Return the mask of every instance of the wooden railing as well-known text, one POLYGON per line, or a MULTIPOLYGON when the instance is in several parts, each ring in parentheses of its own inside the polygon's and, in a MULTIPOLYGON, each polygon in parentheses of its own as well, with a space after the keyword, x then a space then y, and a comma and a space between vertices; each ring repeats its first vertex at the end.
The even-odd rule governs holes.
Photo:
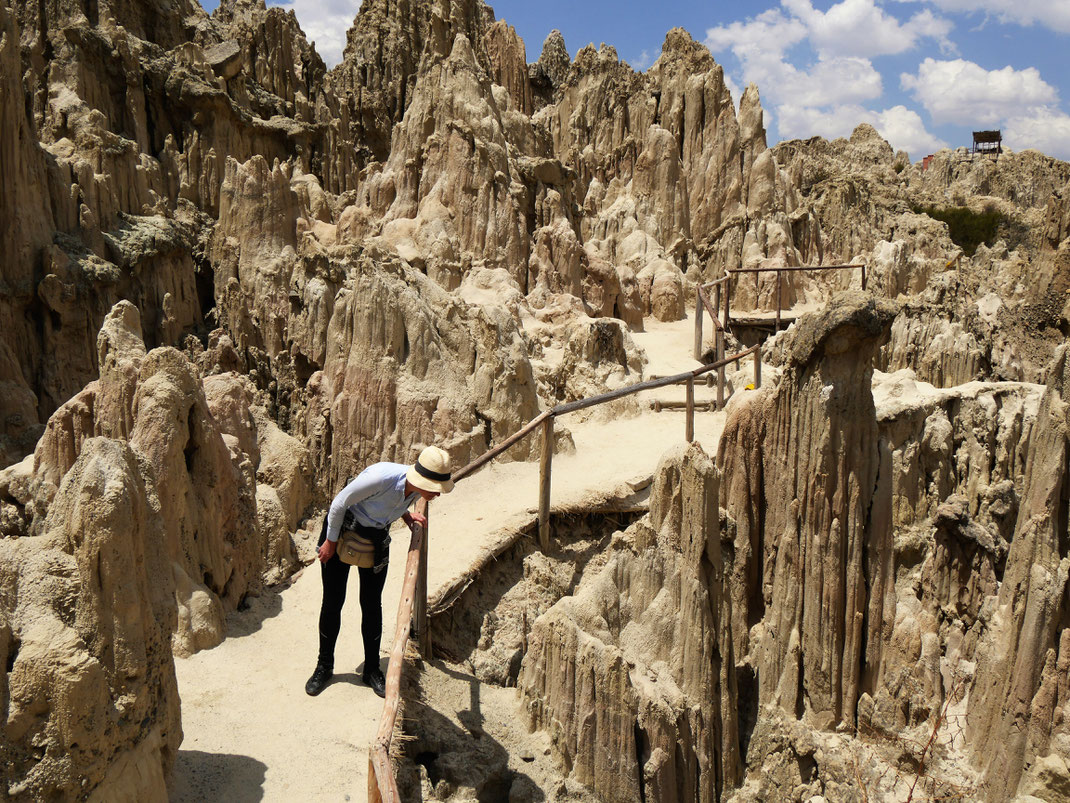
MULTIPOLYGON (((703 331, 703 310, 708 311, 714 325, 715 335, 715 360, 724 360, 725 334, 729 319, 729 293, 726 285, 730 277, 726 275, 714 281, 697 287, 696 301, 694 357, 697 361, 702 359, 703 331), (717 318, 721 305, 722 293, 724 298, 724 324, 717 318), (706 290, 711 287, 715 289, 715 300, 712 306, 706 290)), ((718 409, 722 409, 724 402, 724 387, 725 373, 723 367, 718 370, 717 383, 717 395, 718 409)), ((755 369, 760 372, 760 368, 755 369)))
MULTIPOLYGON (((406 561, 403 585, 386 679, 385 700, 378 730, 369 754, 368 785, 368 803, 401 803, 390 759, 390 748, 400 700, 400 684, 404 652, 408 640, 418 582, 421 577, 426 590, 426 556, 427 528, 418 525, 413 527, 406 561)), ((422 497, 416 504, 416 512, 426 517, 430 507, 422 497)), ((426 618, 426 602, 422 607, 426 618)))
MULTIPOLYGON (((369 754, 368 783, 368 803, 401 803, 390 758, 391 744, 400 702, 400 683, 405 651, 410 634, 414 636, 424 659, 430 659, 432 649, 427 613, 427 571, 428 527, 414 526, 406 559, 403 585, 387 672, 385 699, 379 726, 369 754)), ((558 405, 540 414, 518 431, 453 474, 454 483, 468 476, 539 428, 542 432, 538 524, 539 546, 545 552, 549 550, 549 511, 553 441, 553 422, 555 417, 652 389, 682 383, 687 385, 685 437, 690 443, 694 438, 694 379, 715 370, 719 372, 718 410, 723 406, 724 367, 754 354, 755 388, 761 386, 761 349, 758 345, 687 372, 649 380, 595 396, 558 405)), ((429 505, 421 498, 416 504, 416 511, 429 519, 429 505)), ((723 351, 723 338, 719 341, 723 351)))
MULTIPOLYGON (((780 331, 780 313, 783 286, 780 281, 780 274, 798 271, 835 271, 862 270, 862 289, 866 290, 866 264, 798 264, 787 268, 733 268, 715 281, 700 286, 694 305, 694 360, 700 360, 702 350, 702 315, 704 307, 714 322, 717 333, 717 340, 723 350, 724 332, 730 328, 731 318, 729 311, 731 305, 729 285, 726 284, 732 276, 742 273, 753 273, 755 296, 758 291, 758 273, 777 273, 777 307, 776 330, 780 331), (715 303, 711 307, 705 291, 711 287, 716 287, 717 295, 715 303), (724 319, 722 323, 717 320, 721 307, 722 295, 724 299, 724 319)), ((724 354, 722 349, 718 354, 718 359, 722 358, 724 354)))

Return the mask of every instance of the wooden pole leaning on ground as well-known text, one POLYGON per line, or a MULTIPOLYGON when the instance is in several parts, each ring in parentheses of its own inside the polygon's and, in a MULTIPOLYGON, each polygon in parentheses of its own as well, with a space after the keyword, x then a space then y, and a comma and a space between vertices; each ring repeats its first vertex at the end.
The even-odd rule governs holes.
MULTIPOLYGON (((711 316, 715 330, 720 329, 721 325, 718 319, 718 311, 719 307, 716 305, 711 305, 709 297, 702 285, 697 288, 698 299, 701 304, 711 316)), ((716 287, 718 300, 720 295, 720 284, 717 284, 716 287)))
POLYGON ((380 794, 377 780, 376 757, 376 750, 374 746, 369 750, 369 764, 367 773, 368 795, 368 803, 382 803, 383 799, 380 794))
POLYGON ((545 553, 549 551, 550 539, 549 506, 550 501, 551 469, 554 437, 553 430, 553 416, 542 422, 542 436, 540 470, 540 488, 538 522, 540 549, 545 553))

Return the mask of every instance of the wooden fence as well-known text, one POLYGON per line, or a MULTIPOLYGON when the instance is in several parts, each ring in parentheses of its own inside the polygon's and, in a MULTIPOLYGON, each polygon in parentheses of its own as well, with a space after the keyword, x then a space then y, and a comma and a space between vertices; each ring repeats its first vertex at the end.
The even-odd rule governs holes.
POLYGON ((787 268, 736 268, 729 271, 715 281, 699 286, 698 298, 694 304, 694 360, 701 360, 702 344, 702 314, 704 309, 708 312, 717 332, 717 359, 723 358, 724 332, 731 328, 729 278, 742 273, 753 273, 755 295, 758 290, 758 273, 777 273, 777 306, 776 329, 780 331, 780 316, 783 285, 780 280, 780 273, 792 273, 796 271, 839 271, 860 270, 862 274, 862 289, 866 290, 866 264, 799 264, 787 268), (709 298, 706 292, 712 286, 716 291, 716 300, 712 306, 709 302, 709 298), (722 296, 724 300, 724 321, 718 321, 722 296))
MULTIPOLYGON (((391 744, 400 702, 400 683, 404 655, 410 633, 414 636, 424 659, 430 659, 432 648, 427 618, 427 563, 428 527, 415 526, 412 531, 405 567, 405 573, 386 679, 386 694, 380 723, 369 756, 368 781, 368 803, 401 803, 390 757, 391 744)), ((538 534, 540 550, 549 551, 549 511, 553 441, 553 422, 555 417, 628 396, 646 390, 682 383, 687 385, 685 437, 688 442, 694 440, 694 385, 697 378, 712 371, 718 371, 718 410, 723 406, 724 368, 753 354, 756 389, 761 385, 761 346, 756 346, 723 358, 724 336, 719 339, 721 354, 717 361, 683 373, 649 380, 595 396, 559 405, 540 414, 518 431, 453 474, 454 482, 460 481, 541 427, 541 444, 538 534)), ((421 498, 416 505, 417 512, 429 518, 429 506, 421 498)), ((711 285, 717 285, 719 302, 721 279, 711 285)), ((727 321, 728 305, 725 292, 725 315, 727 321)))

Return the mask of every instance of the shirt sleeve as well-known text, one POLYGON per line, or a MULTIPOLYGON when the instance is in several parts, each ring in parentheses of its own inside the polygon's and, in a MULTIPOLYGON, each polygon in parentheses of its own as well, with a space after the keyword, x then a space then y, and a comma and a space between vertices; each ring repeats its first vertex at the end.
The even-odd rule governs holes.
POLYGON ((365 470, 347 485, 333 500, 329 509, 328 517, 327 540, 333 542, 338 540, 342 523, 347 508, 379 492, 382 482, 373 472, 365 470))

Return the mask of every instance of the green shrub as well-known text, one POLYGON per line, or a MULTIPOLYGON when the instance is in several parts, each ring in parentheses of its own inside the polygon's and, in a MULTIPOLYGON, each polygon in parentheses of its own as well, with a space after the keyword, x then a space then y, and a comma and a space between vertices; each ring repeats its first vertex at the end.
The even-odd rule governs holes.
POLYGON ((989 246, 995 241, 1000 225, 1008 222, 997 209, 989 208, 982 212, 974 212, 966 207, 954 207, 944 208, 920 206, 914 205, 911 210, 917 213, 923 213, 948 225, 950 237, 955 244, 962 248, 965 256, 972 256, 981 242, 989 246))

